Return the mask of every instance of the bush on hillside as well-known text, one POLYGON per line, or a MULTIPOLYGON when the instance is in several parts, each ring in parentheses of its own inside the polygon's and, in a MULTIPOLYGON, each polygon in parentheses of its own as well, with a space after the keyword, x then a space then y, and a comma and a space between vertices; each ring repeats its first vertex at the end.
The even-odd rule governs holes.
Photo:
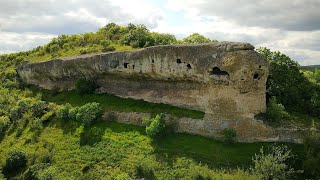
POLYGON ((58 110, 57 113, 57 117, 62 120, 67 121, 71 120, 69 118, 69 113, 72 108, 71 104, 67 103, 66 104, 61 106, 58 110))
POLYGON ((27 165, 27 161, 26 154, 24 151, 18 149, 14 149, 10 151, 9 154, 8 158, 6 159, 6 163, 4 167, 4 171, 8 173, 8 172, 19 171, 19 170, 27 165))
POLYGON ((54 167, 47 163, 41 163, 33 165, 26 170, 26 172, 24 172, 23 177, 26 180, 51 180, 55 179, 56 174, 56 170, 54 167))
POLYGON ((104 39, 105 40, 101 40, 100 42, 100 46, 101 45, 103 49, 105 49, 111 45, 112 43, 112 41, 104 39))
POLYGON ((143 179, 143 178, 147 179, 152 180, 156 179, 153 168, 149 165, 151 164, 141 163, 136 167, 136 173, 138 177, 143 179))
POLYGON ((31 122, 30 129, 35 132, 39 132, 43 129, 43 125, 41 119, 37 118, 36 118, 31 122))
POLYGON ((289 119, 290 117, 290 115, 285 111, 285 107, 282 104, 278 103, 275 97, 273 97, 268 104, 267 109, 266 116, 268 121, 272 122, 281 121, 279 120, 289 119))
POLYGON ((156 117, 152 118, 145 118, 144 117, 143 122, 146 126, 146 134, 149 136, 154 137, 159 135, 164 131, 166 126, 164 117, 165 118, 164 114, 160 113, 162 114, 157 114, 156 117))
POLYGON ((112 51, 116 50, 115 46, 111 45, 112 46, 109 46, 103 49, 102 51, 105 52, 112 51))
POLYGON ((94 102, 92 103, 88 103, 84 105, 79 108, 77 113, 76 116, 76 120, 79 122, 83 122, 83 123, 85 127, 89 127, 92 123, 100 119, 102 115, 102 109, 99 104, 99 103, 94 102))
POLYGON ((98 87, 98 86, 95 81, 91 80, 81 79, 77 81, 75 87, 76 87, 76 91, 80 94, 90 94, 94 93, 94 92, 98 87))
POLYGON ((187 37, 183 39, 184 43, 189 44, 194 44, 205 43, 209 43, 212 41, 208 38, 207 38, 204 36, 198 33, 194 33, 192 34, 187 37))
POLYGON ((0 138, 2 134, 3 135, 10 124, 10 120, 9 117, 5 116, 0 116, 0 138))
POLYGON ((253 158, 254 167, 250 169, 253 173, 262 179, 290 179, 291 176, 298 174, 296 173, 301 173, 301 171, 297 171, 293 168, 291 167, 293 163, 294 157, 291 151, 287 148, 288 147, 283 145, 281 146, 273 146, 267 151, 264 150, 263 147, 260 149, 260 153, 255 155, 253 158))
POLYGON ((320 178, 320 134, 314 134, 309 136, 304 140, 304 144, 305 150, 304 149, 305 154, 305 158, 303 162, 303 169, 305 170, 305 174, 313 178, 318 179, 320 178))

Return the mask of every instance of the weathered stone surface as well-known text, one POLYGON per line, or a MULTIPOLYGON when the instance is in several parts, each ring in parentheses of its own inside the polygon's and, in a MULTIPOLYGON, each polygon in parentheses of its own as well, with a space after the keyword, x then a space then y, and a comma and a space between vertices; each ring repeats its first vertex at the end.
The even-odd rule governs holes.
POLYGON ((256 139, 271 138, 275 135, 273 129, 254 119, 255 115, 265 112, 266 108, 265 92, 268 73, 268 63, 255 52, 253 46, 247 43, 223 42, 197 45, 179 45, 157 46, 135 51, 103 53, 99 54, 57 59, 49 61, 26 64, 18 68, 18 74, 28 83, 38 85, 43 88, 50 89, 59 88, 65 90, 73 89, 76 81, 83 78, 97 80, 100 86, 99 92, 106 92, 119 96, 146 100, 151 102, 171 104, 177 106, 204 111, 206 114, 204 120, 187 120, 179 126, 180 130, 208 136, 216 136, 225 128, 232 128, 236 129, 240 138, 247 139, 256 139))
MULTIPOLYGON (((228 127, 228 122, 220 122, 216 123, 219 124, 218 129, 214 129, 209 126, 210 121, 188 118, 184 117, 180 118, 175 117, 169 114, 165 114, 165 119, 168 124, 172 124, 175 131, 178 132, 184 132, 217 138, 223 138, 223 134, 221 133, 221 129, 228 127)), ((260 134, 260 136, 255 136, 244 138, 241 136, 237 137, 237 141, 244 142, 253 142, 257 141, 262 142, 279 142, 302 143, 304 136, 310 133, 310 129, 286 128, 274 128, 271 134, 263 134, 263 130, 260 134)), ((120 112, 112 111, 110 112, 105 112, 103 116, 103 120, 110 121, 114 121, 122 123, 131 124, 139 126, 143 126, 143 118, 147 117, 151 117, 152 115, 148 113, 128 112, 120 112)), ((249 126, 248 125, 247 130, 253 127, 249 126)))

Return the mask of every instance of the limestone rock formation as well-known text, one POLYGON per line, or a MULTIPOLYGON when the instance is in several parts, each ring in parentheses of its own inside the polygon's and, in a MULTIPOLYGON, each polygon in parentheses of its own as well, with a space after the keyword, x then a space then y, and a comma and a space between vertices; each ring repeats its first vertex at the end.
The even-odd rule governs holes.
POLYGON ((95 79, 100 86, 99 92, 113 94, 118 96, 134 98, 157 103, 164 103, 187 108, 204 111, 206 114, 204 119, 185 122, 181 122, 180 130, 208 136, 217 136, 225 128, 232 128, 236 129, 240 138, 245 139, 260 139, 272 137, 272 129, 266 126, 261 122, 254 119, 255 115, 266 111, 266 100, 265 95, 268 72, 268 63, 255 51, 253 46, 247 43, 222 42, 196 45, 178 45, 156 46, 134 51, 104 53, 57 59, 48 61, 26 64, 17 69, 19 74, 26 83, 34 84, 46 89, 54 89, 69 90, 74 88, 75 82, 79 79, 95 79))

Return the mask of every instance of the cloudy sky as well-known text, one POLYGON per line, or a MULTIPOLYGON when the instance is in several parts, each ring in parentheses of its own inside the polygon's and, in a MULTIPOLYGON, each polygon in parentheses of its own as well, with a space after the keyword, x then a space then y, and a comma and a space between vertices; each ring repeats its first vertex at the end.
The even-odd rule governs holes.
POLYGON ((153 31, 175 34, 178 38, 182 38, 192 33, 197 32, 213 39, 221 41, 240 41, 249 42, 258 47, 262 46, 271 48, 273 50, 278 50, 290 56, 302 65, 320 64, 320 0, 204 0, 117 0, 21 0, 0 0, 0 53, 7 53, 30 49, 46 43, 52 38, 60 34, 74 34, 94 31, 110 22, 125 25, 129 23, 144 24, 153 31))

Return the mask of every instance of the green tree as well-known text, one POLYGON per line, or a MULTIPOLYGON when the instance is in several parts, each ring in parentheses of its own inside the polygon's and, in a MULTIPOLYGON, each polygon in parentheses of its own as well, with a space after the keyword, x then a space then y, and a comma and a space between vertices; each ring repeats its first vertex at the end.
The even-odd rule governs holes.
POLYGON ((265 152, 265 151, 262 146, 261 150, 260 148, 260 153, 255 155, 253 158, 254 167, 250 169, 254 174, 258 176, 262 179, 267 179, 265 180, 274 179, 289 179, 294 175, 301 172, 302 171, 295 171, 291 166, 292 161, 294 157, 291 151, 285 146, 272 146, 268 152, 265 152))
POLYGON ((146 134, 152 137, 154 137, 160 135, 164 130, 166 126, 164 117, 165 118, 164 114, 160 113, 162 114, 157 114, 156 117, 152 118, 145 118, 144 117, 143 122, 146 126, 146 134))
POLYGON ((123 38, 122 43, 126 45, 129 45, 135 48, 138 47, 146 47, 154 45, 154 41, 152 37, 151 38, 151 34, 148 29, 145 25, 138 25, 130 30, 127 34, 125 34, 123 38))
POLYGON ((54 44, 50 46, 49 47, 49 52, 51 53, 55 53, 59 51, 60 49, 59 45, 58 44, 54 44))
POLYGON ((26 154, 24 151, 18 149, 14 149, 10 151, 9 154, 8 158, 6 159, 6 163, 4 167, 4 172, 8 173, 13 171, 17 171, 26 166, 27 165, 27 161, 26 154))
POLYGON ((111 44, 112 42, 109 40, 103 39, 105 40, 101 40, 100 42, 100 46, 101 45, 103 49, 107 49, 111 44))
POLYGON ((268 106, 266 114, 267 120, 271 122, 279 122, 281 120, 289 119, 290 117, 290 115, 285 111, 285 107, 282 104, 278 103, 277 102, 276 97, 272 97, 269 103, 268 102, 268 106))
POLYGON ((154 45, 164 45, 175 44, 177 41, 174 35, 170 34, 165 34, 157 33, 153 32, 152 34, 151 32, 151 35, 154 41, 154 45))
POLYGON ((305 157, 303 163, 303 167, 307 175, 319 180, 320 176, 320 134, 314 134, 309 136, 304 140, 304 144, 305 150, 304 149, 305 155, 305 157))
POLYGON ((189 37, 184 38, 183 41, 188 44, 194 44, 205 43, 209 43, 212 41, 208 38, 207 38, 204 36, 198 33, 192 33, 194 34, 187 36, 189 37))
POLYGON ((85 127, 89 127, 92 123, 100 119, 102 115, 102 110, 99 103, 94 102, 92 103, 88 103, 84 105, 79 108, 76 116, 76 120, 83 123, 85 127))
POLYGON ((313 95, 311 99, 313 105, 316 113, 319 117, 320 115, 320 69, 315 69, 314 72, 310 71, 306 71, 305 70, 304 75, 315 87, 316 91, 313 95))
POLYGON ((306 78, 300 70, 299 64, 286 55, 279 52, 274 52, 267 48, 260 48, 256 50, 270 63, 268 82, 267 80, 267 87, 268 97, 275 96, 279 104, 283 104, 287 110, 296 111, 307 113, 315 113, 311 99, 316 92, 315 86, 306 78))

